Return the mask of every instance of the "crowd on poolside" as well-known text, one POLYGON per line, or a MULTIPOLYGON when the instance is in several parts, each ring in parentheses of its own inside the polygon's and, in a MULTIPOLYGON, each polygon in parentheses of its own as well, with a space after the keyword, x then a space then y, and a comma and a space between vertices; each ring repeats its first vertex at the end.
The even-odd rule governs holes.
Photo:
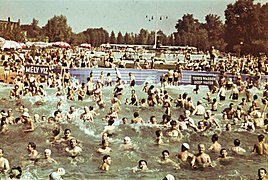
MULTIPOLYGON (((213 115, 222 106, 227 97, 234 101, 222 109, 222 119, 226 122, 225 131, 232 131, 232 127, 236 126, 253 133, 257 128, 261 128, 263 133, 257 137, 259 141, 254 145, 253 153, 260 154, 268 154, 268 145, 265 141, 265 137, 268 132, 268 115, 267 111, 268 97, 268 78, 262 83, 261 77, 268 74, 268 64, 266 58, 257 58, 253 57, 237 58, 229 57, 224 61, 215 62, 214 60, 208 61, 202 60, 186 61, 182 64, 178 62, 173 70, 169 69, 167 73, 163 74, 160 80, 162 89, 155 88, 153 84, 145 83, 142 90, 148 98, 139 98, 135 92, 135 74, 129 73, 129 84, 131 92, 131 97, 126 99, 122 102, 122 97, 127 85, 121 78, 120 69, 124 67, 124 63, 114 64, 114 58, 110 50, 104 58, 104 66, 109 68, 118 66, 116 79, 112 79, 109 73, 105 75, 101 73, 100 77, 96 77, 91 73, 85 82, 81 83, 74 81, 67 68, 92 67, 97 67, 96 62, 92 61, 88 54, 71 52, 70 50, 56 49, 38 50, 33 54, 26 52, 23 56, 13 53, 2 56, 5 81, 6 82, 11 72, 15 72, 14 87, 9 94, 9 99, 18 100, 25 96, 47 96, 46 87, 55 89, 55 96, 65 96, 70 101, 83 101, 87 98, 92 98, 100 109, 104 109, 108 105, 112 105, 104 119, 108 124, 103 131, 102 146, 96 151, 104 155, 100 170, 108 171, 111 164, 109 141, 108 137, 115 132, 114 121, 120 117, 120 106, 139 106, 144 109, 148 107, 163 106, 163 114, 161 122, 157 122, 157 117, 151 116, 149 123, 159 125, 159 129, 156 133, 156 143, 160 145, 164 143, 162 138, 179 139, 184 131, 193 131, 201 133, 221 127, 213 115), (218 82, 214 85, 209 86, 209 91, 195 103, 191 97, 191 93, 184 92, 173 98, 164 87, 180 84, 183 69, 202 71, 218 71, 222 73, 218 82), (51 71, 49 76, 24 74, 24 67, 29 64, 65 67, 60 73, 51 71), (110 102, 105 102, 102 91, 104 86, 114 86, 114 92, 110 102), (174 105, 185 112, 179 117, 172 117, 171 109, 174 105), (262 93, 261 98, 251 90, 257 87, 262 93), (250 78, 242 79, 241 74, 250 74, 250 78), (234 78, 227 78, 226 72, 230 72, 234 78), (246 96, 241 101, 237 100, 242 96, 246 96), (197 117, 198 121, 194 122, 193 117, 197 117)), ((92 106, 85 106, 82 114, 77 115, 75 107, 71 106, 69 112, 62 112, 63 98, 58 103, 52 118, 36 114, 31 118, 28 107, 21 106, 17 109, 21 115, 15 118, 12 109, 1 109, 1 133, 6 134, 11 124, 25 124, 25 132, 35 131, 35 124, 41 121, 51 123, 59 124, 64 120, 71 123, 73 119, 77 117, 86 122, 93 122, 98 115, 92 106)), ((181 162, 189 161, 190 165, 194 168, 198 166, 213 166, 210 156, 206 154, 204 144, 198 144, 199 153, 195 155, 189 152, 190 147, 188 143, 182 143, 182 150, 177 156, 181 162)), ((77 157, 83 152, 77 139, 71 136, 71 129, 65 129, 63 137, 59 137, 59 129, 53 129, 54 136, 50 143, 61 143, 69 157, 77 157)), ((37 151, 35 143, 29 142, 28 148, 30 161, 39 162, 41 158, 45 163, 57 163, 51 156, 51 149, 45 149, 43 158, 37 151)), ((212 145, 208 148, 211 152, 220 153, 219 160, 229 159, 227 152, 218 141, 218 134, 213 134, 212 139, 212 145)), ((141 69, 155 68, 149 61, 144 62, 142 57, 134 61, 134 68, 141 69)), ((161 164, 171 164, 179 170, 181 166, 169 158, 169 150, 162 152, 163 157, 160 161, 161 164)), ((0 149, 0 170, 4 172, 11 172, 8 160, 2 157, 4 149, 0 149)), ((240 140, 236 139, 231 149, 232 153, 242 154, 246 152, 240 145, 240 140)), ((135 149, 129 137, 125 137, 124 142, 120 148, 125 150, 135 149)), ((146 123, 138 113, 134 112, 130 123, 137 124, 146 123)), ((133 171, 143 171, 148 169, 146 160, 141 160, 133 171)), ((60 176, 64 174, 62 168, 59 173, 54 171, 54 175, 60 176)), ((128 118, 122 117, 122 124, 128 124, 128 118)), ((197 85, 193 92, 199 94, 200 90, 197 85)), ((8 101, 2 97, 1 102, 8 101)), ((36 103, 42 104, 42 101, 36 103)))

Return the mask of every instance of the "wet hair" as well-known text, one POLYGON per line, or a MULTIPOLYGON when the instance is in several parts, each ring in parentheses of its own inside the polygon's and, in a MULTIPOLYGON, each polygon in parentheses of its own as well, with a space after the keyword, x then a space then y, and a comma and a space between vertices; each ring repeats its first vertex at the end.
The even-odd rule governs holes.
POLYGON ((258 99, 258 96, 255 94, 253 97, 254 100, 258 99))
POLYGON ((34 149, 36 149, 36 144, 33 142, 29 142, 28 144, 34 149))
POLYGON ((133 117, 134 115, 134 119, 135 118, 139 116, 139 113, 138 112, 134 112, 133 117))
POLYGON ((152 90, 154 87, 153 85, 152 85, 148 88, 152 90))
POLYGON ((164 157, 164 153, 167 153, 169 156, 170 152, 168 150, 164 150, 163 152, 162 150, 162 154, 164 157))
POLYGON ((161 137, 160 136, 162 132, 160 129, 158 131, 157 129, 155 133, 157 137, 161 137))
POLYGON ((217 134, 213 134, 212 138, 212 142, 218 141, 218 135, 217 134))
POLYGON ((72 132, 70 131, 72 130, 68 128, 64 130, 64 134, 68 133, 66 132, 68 131, 72 132))
POLYGON ((93 106, 89 106, 89 110, 92 111, 94 109, 93 106))
POLYGON ((109 119, 108 121, 108 125, 113 125, 114 121, 114 119, 109 119))
POLYGON ((138 162, 139 168, 142 162, 146 162, 145 163, 147 166, 147 161, 145 160, 141 160, 138 162))
POLYGON ((171 126, 177 125, 177 122, 174 120, 173 120, 170 122, 171 126))
POLYGON ((150 116, 150 121, 152 121, 154 117, 155 118, 157 116, 152 115, 154 116, 150 116))
POLYGON ((182 98, 185 99, 187 99, 185 98, 189 95, 187 93, 183 93, 182 98))
POLYGON ((15 119, 16 125, 20 120, 20 118, 18 117, 16 118, 15 119))
POLYGON ((104 155, 103 158, 103 162, 111 156, 109 155, 104 155))
POLYGON ((235 139, 234 141, 234 145, 237 146, 241 145, 240 144, 240 140, 239 139, 235 139))
POLYGON ((56 129, 52 130, 53 135, 55 136, 59 135, 60 131, 60 129, 58 128, 54 128, 56 129))
POLYGON ((258 170, 258 174, 260 174, 260 172, 262 169, 265 173, 266 175, 267 172, 265 168, 259 168, 258 170))
POLYGON ((145 97, 144 99, 143 97, 141 100, 142 103, 145 103, 146 101, 145 97))
POLYGON ((222 148, 220 151, 220 153, 221 155, 223 151, 226 150, 227 152, 227 149, 226 148, 222 148))
POLYGON ((263 141, 265 137, 263 136, 265 135, 261 134, 258 136, 258 140, 261 141, 263 141))

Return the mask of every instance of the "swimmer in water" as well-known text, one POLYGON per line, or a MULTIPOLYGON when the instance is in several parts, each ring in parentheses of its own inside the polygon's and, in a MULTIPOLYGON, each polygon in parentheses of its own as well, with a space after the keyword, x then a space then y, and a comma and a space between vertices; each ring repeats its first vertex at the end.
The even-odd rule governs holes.
POLYGON ((143 172, 148 170, 147 161, 145 160, 141 160, 138 162, 138 166, 133 168, 133 172, 135 173, 136 172, 143 172))
POLYGON ((211 166, 211 159, 209 155, 205 153, 205 145, 203 144, 198 144, 198 151, 199 151, 193 158, 191 162, 191 166, 194 168, 201 167, 207 167, 211 166))
POLYGON ((82 152, 82 148, 78 146, 78 141, 74 138, 73 137, 70 141, 70 146, 69 146, 65 149, 67 153, 68 153, 70 157, 74 158, 81 154, 82 152))
POLYGON ((112 160, 110 156, 111 155, 104 155, 103 158, 102 163, 99 168, 100 169, 104 171, 109 171, 112 160))
POLYGON ((9 161, 9 160, 3 157, 4 155, 4 151, 1 147, 0 149, 0 174, 3 173, 4 173, 8 172, 10 168, 9 161))

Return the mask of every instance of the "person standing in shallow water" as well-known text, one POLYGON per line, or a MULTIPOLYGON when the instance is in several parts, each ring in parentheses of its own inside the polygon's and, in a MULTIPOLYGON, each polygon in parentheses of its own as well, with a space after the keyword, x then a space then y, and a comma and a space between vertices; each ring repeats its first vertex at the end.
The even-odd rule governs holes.
POLYGON ((211 159, 209 155, 205 153, 205 145, 203 144, 198 144, 198 149, 199 153, 195 155, 194 156, 191 162, 191 166, 194 168, 201 167, 206 167, 211 166, 211 159))
POLYGON ((187 162, 187 160, 192 159, 194 155, 193 154, 189 152, 190 147, 188 143, 182 143, 181 148, 181 152, 180 152, 176 155, 179 159, 180 160, 183 162, 187 162))
POLYGON ((208 149, 212 151, 213 152, 217 153, 220 152, 221 148, 221 144, 218 143, 218 135, 217 134, 213 134, 212 139, 211 137, 212 143, 208 149))
POLYGON ((252 152, 260 155, 267 154, 268 154, 268 145, 266 142, 265 144, 265 139, 264 134, 263 136, 262 134, 258 136, 258 140, 260 141, 255 144, 252 152))

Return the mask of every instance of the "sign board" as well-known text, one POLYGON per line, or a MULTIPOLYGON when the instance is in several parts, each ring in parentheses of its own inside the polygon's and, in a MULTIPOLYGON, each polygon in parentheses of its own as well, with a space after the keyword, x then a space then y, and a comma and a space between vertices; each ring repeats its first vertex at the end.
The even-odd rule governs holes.
POLYGON ((217 79, 216 80, 216 76, 210 75, 191 75, 191 84, 194 85, 214 85, 217 79))
POLYGON ((25 74, 35 74, 44 75, 48 75, 49 73, 49 66, 45 66, 33 65, 25 65, 25 74))

